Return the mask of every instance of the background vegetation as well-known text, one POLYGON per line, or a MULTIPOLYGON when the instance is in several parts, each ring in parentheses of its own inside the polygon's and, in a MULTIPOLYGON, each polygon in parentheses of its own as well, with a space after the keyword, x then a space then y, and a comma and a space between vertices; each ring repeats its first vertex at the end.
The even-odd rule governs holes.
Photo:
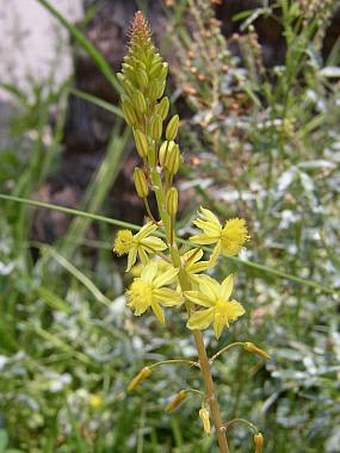
MULTIPOLYGON (((248 313, 217 342, 210 331, 205 334, 211 353, 231 340, 252 340, 270 353, 273 359, 265 365, 254 357, 235 350, 218 361, 215 369, 220 401, 226 417, 246 417, 259 426, 265 435, 267 452, 336 452, 340 443, 339 359, 340 343, 335 292, 339 285, 337 270, 339 264, 336 172, 340 151, 339 42, 325 61, 320 54, 322 39, 335 2, 323 2, 323 8, 285 0, 239 15, 244 33, 226 42, 207 2, 189 0, 166 12, 174 29, 164 45, 173 45, 180 63, 172 68, 174 89, 169 93, 174 102, 179 95, 193 113, 182 122, 181 147, 185 152, 184 168, 179 183, 186 200, 182 213, 182 236, 191 233, 190 221, 200 204, 218 211, 221 217, 246 216, 251 229, 252 241, 240 259, 225 259, 220 262, 220 275, 237 271, 236 295, 248 313), (263 14, 283 24, 286 53, 284 64, 267 68, 252 22, 263 14), (182 17, 189 10, 195 31, 185 29, 182 17), (227 50, 236 44, 238 57, 227 50)), ((54 174, 60 162, 68 96, 73 87, 70 79, 56 91, 52 74, 46 83, 33 84, 30 96, 11 85, 1 87, 12 94, 15 108, 9 123, 11 139, 0 155, 1 214, 0 219, 0 451, 59 452, 130 452, 212 452, 211 440, 204 437, 197 415, 199 403, 193 398, 172 416, 163 412, 166 404, 176 392, 187 385, 200 389, 199 374, 172 366, 160 368, 135 394, 126 395, 126 384, 145 363, 172 357, 193 357, 195 350, 179 313, 169 317, 166 332, 151 315, 135 319, 125 305, 123 289, 129 281, 110 251, 116 219, 95 216, 110 211, 105 199, 129 150, 128 137, 121 120, 119 109, 87 94, 87 100, 109 110, 116 119, 107 151, 83 197, 81 208, 63 237, 49 245, 31 241, 35 211, 25 199, 31 199, 48 175, 54 174), (98 235, 94 240, 86 234, 93 221, 98 235), (58 113, 52 129, 49 123, 52 108, 58 113)), ((75 40, 89 53, 112 84, 112 91, 117 88, 109 65, 79 31, 66 22, 43 0, 39 0, 67 27, 75 40)), ((252 452, 251 437, 243 427, 234 427, 231 433, 232 451, 252 452)))

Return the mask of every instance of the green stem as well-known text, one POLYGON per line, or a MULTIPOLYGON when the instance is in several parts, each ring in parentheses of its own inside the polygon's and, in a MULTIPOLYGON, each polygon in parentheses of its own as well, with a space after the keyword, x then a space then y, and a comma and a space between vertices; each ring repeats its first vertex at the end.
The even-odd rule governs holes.
POLYGON ((191 360, 183 359, 168 359, 170 360, 166 360, 155 363, 151 365, 148 365, 148 368, 152 369, 162 365, 173 364, 186 364, 194 367, 198 367, 200 366, 199 363, 191 360))
POLYGON ((220 350, 210 358, 210 363, 211 363, 218 357, 223 353, 232 348, 236 346, 244 346, 244 342, 235 342, 226 346, 220 350))

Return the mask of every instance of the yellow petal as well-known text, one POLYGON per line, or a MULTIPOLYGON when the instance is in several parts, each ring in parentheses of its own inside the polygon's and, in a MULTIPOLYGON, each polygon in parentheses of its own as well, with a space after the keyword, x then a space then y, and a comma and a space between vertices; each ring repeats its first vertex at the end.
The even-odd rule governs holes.
POLYGON ((134 238, 140 240, 148 236, 152 233, 157 229, 157 224, 156 226, 153 222, 149 222, 143 226, 139 231, 138 233, 134 235, 134 238))
POLYGON ((233 285, 234 281, 233 274, 228 275, 223 281, 221 285, 221 296, 220 294, 221 299, 225 300, 229 300, 231 294, 233 290, 233 285))
POLYGON ((141 278, 146 282, 150 284, 151 283, 152 283, 156 275, 158 269, 158 265, 157 261, 153 260, 154 261, 149 261, 147 265, 144 268, 141 273, 141 278))
POLYGON ((199 311, 196 312, 191 315, 187 323, 187 327, 192 330, 203 330, 207 328, 213 321, 215 308, 213 307, 208 309, 199 311))
POLYGON ((204 294, 200 291, 185 291, 184 294, 185 298, 194 303, 201 306, 206 307, 208 308, 213 306, 214 305, 214 301, 209 298, 204 294))
POLYGON ((217 281, 210 277, 206 275, 202 275, 200 279, 200 289, 203 294, 210 300, 213 302, 217 301, 219 299, 221 290, 221 286, 217 281))
POLYGON ((165 320, 164 313, 162 309, 158 303, 154 302, 155 303, 152 303, 151 307, 154 313, 158 319, 161 323, 161 324, 165 324, 165 320))
POLYGON ((137 256, 137 248, 135 247, 132 249, 131 249, 128 255, 128 260, 127 265, 126 272, 129 272, 134 264, 135 264, 137 256))
POLYGON ((154 289, 153 292, 153 296, 156 301, 162 305, 171 307, 169 306, 181 305, 184 301, 182 295, 178 292, 169 288, 161 288, 159 289, 154 289))
POLYGON ((207 245, 215 243, 219 240, 219 237, 217 236, 208 236, 204 234, 199 234, 192 236, 189 238, 191 242, 201 245, 207 245))
POLYGON ((148 248, 152 252, 162 251, 166 249, 167 247, 167 245, 159 238, 152 236, 146 238, 141 241, 142 245, 148 248))
POLYGON ((179 270, 175 268, 170 268, 170 269, 155 278, 154 283, 155 288, 159 288, 168 284, 169 284, 173 283, 176 279, 179 270))

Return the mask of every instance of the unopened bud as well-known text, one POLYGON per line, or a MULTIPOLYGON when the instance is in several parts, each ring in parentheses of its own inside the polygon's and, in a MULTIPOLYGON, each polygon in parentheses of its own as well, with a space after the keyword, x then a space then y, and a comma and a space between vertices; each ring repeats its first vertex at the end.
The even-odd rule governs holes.
POLYGON ((138 167, 135 167, 133 176, 136 190, 139 197, 143 199, 147 197, 148 197, 149 191, 147 180, 144 173, 142 169, 138 167))
POLYGON ((161 59, 157 59, 152 65, 150 71, 149 70, 149 75, 150 79, 156 79, 161 75, 163 66, 163 63, 161 59))
POLYGON ((174 115, 169 122, 166 129, 166 139, 170 141, 170 140, 174 140, 176 137, 178 132, 179 122, 179 117, 178 115, 174 115))
POLYGON ((138 83, 142 90, 143 90, 148 86, 149 82, 147 74, 145 70, 144 69, 140 69, 138 72, 138 83))
POLYGON ((151 101, 155 101, 160 98, 163 94, 165 89, 165 80, 164 82, 157 80, 153 80, 149 85, 149 96, 151 101))
POLYGON ((124 116, 125 120, 132 126, 136 124, 138 120, 136 113, 132 104, 128 99, 125 99, 122 103, 122 109, 124 116))
POLYGON ((182 402, 186 399, 188 392, 185 390, 181 390, 168 404, 165 409, 166 412, 169 412, 174 410, 180 406, 182 402))
POLYGON ((263 435, 259 432, 253 436, 253 438, 255 446, 255 453, 261 453, 263 449, 264 440, 263 435))
POLYGON ((158 115, 156 114, 152 119, 150 125, 150 134, 151 136, 155 141, 159 141, 162 135, 163 124, 162 123, 162 118, 158 115))
POLYGON ((159 158, 162 168, 166 170, 170 175, 175 175, 178 171, 180 163, 180 155, 179 146, 173 141, 166 141, 162 143, 159 153, 159 158))
POLYGON ((172 216, 176 216, 178 208, 178 193, 177 188, 173 187, 167 192, 166 199, 166 209, 168 213, 172 216))
POLYGON ((204 431, 207 435, 210 435, 211 431, 210 420, 210 416, 209 411, 205 408, 202 407, 199 411, 199 416, 202 422, 204 431))
POLYGON ((142 159, 146 159, 148 155, 148 141, 146 137, 139 129, 135 129, 133 132, 137 151, 139 155, 142 159))
POLYGON ((156 106, 156 112, 164 121, 167 116, 169 111, 170 103, 168 97, 164 97, 156 106))
POLYGON ((133 98, 134 104, 138 113, 143 114, 146 112, 147 108, 147 106, 145 98, 143 94, 140 90, 137 90, 135 93, 133 98))
POLYGON ((244 349, 249 352, 250 352, 259 356, 265 360, 268 360, 270 357, 270 355, 265 351, 257 347, 254 343, 250 342, 245 342, 244 345, 244 349))
POLYGON ((128 392, 132 392, 139 384, 151 375, 152 371, 149 367, 144 367, 131 381, 128 386, 127 389, 128 392))

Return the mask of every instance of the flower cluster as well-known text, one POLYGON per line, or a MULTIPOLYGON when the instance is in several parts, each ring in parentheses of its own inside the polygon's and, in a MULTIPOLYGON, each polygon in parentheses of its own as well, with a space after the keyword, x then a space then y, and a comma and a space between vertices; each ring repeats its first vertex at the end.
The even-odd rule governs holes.
MULTIPOLYGON (((127 272, 136 264, 137 256, 143 266, 139 277, 135 278, 127 293, 128 305, 133 309, 136 316, 140 316, 150 308, 162 324, 165 320, 162 307, 180 306, 185 300, 192 305, 187 327, 192 330, 203 330, 213 325, 216 338, 220 337, 222 330, 246 312, 241 304, 234 300, 229 300, 233 290, 233 275, 226 277, 221 284, 211 277, 205 274, 211 264, 211 258, 207 261, 202 259, 204 255, 202 248, 196 247, 184 252, 180 256, 179 267, 174 267, 171 263, 171 256, 162 254, 168 247, 162 239, 151 235, 158 229, 158 225, 148 222, 135 236, 128 230, 120 230, 115 239, 114 250, 118 255, 128 254, 127 272), (180 272, 190 286, 190 290, 181 290, 180 272)), ((235 254, 236 250, 240 250, 243 244, 248 238, 245 222, 240 219, 232 219, 227 221, 223 230, 217 217, 207 209, 201 208, 198 219, 193 223, 203 230, 203 234, 198 234, 192 237, 191 241, 202 246, 216 243, 212 256, 216 253, 216 248, 226 252, 223 241, 228 241, 228 250, 235 254)))
MULTIPOLYGON (((149 28, 141 12, 137 12, 132 26, 129 50, 118 76, 124 91, 121 104, 122 111, 127 123, 131 126, 138 154, 142 164, 134 169, 133 177, 137 194, 144 202, 149 221, 135 234, 128 230, 122 230, 117 233, 113 249, 119 255, 127 255, 127 269, 134 277, 126 294, 127 304, 133 311, 135 316, 140 316, 148 311, 152 311, 161 324, 165 324, 164 307, 178 307, 187 313, 187 328, 193 331, 199 362, 178 359, 160 362, 143 368, 131 382, 127 391, 132 391, 151 374, 151 369, 165 362, 187 363, 191 366, 200 366, 206 389, 199 414, 206 434, 210 435, 210 412, 221 451, 227 451, 226 441, 218 405, 212 403, 215 399, 209 361, 205 350, 201 331, 212 326, 217 340, 224 330, 245 313, 243 306, 231 297, 234 284, 234 275, 229 275, 220 283, 211 276, 220 254, 237 255, 249 239, 245 220, 233 217, 222 224, 215 214, 208 209, 201 207, 193 224, 198 230, 181 249, 178 244, 176 222, 180 196, 172 181, 179 169, 182 158, 176 139, 179 127, 179 118, 176 114, 167 119, 170 106, 169 100, 164 94, 168 66, 162 59, 152 42, 149 28), (149 193, 154 192, 158 210, 157 215, 152 212, 148 203, 149 193), (207 246, 213 246, 210 255, 207 246)), ((224 348, 210 359, 212 360, 234 345, 243 345, 245 350, 267 359, 268 354, 250 342, 236 342, 224 348)), ((167 405, 167 412, 176 409, 187 397, 189 390, 183 388, 167 405)), ((258 435, 254 440, 256 447, 262 443, 261 439, 258 435)))
POLYGON ((175 141, 179 126, 179 115, 172 116, 164 127, 169 111, 169 99, 163 96, 166 82, 168 66, 162 59, 152 42, 150 30, 141 12, 137 12, 132 27, 128 54, 124 59, 121 72, 118 77, 124 90, 122 97, 122 111, 127 122, 132 128, 137 151, 143 163, 143 167, 135 167, 134 180, 138 196, 144 200, 146 209, 151 221, 142 227, 138 233, 134 235, 128 230, 119 231, 114 242, 114 251, 119 255, 128 254, 127 271, 131 271, 138 260, 142 269, 127 292, 128 305, 133 309, 135 315, 140 316, 150 308, 161 323, 165 322, 163 307, 180 306, 185 300, 188 313, 187 327, 192 330, 203 330, 212 325, 217 339, 221 334, 223 329, 245 313, 244 309, 238 302, 230 299, 233 288, 233 277, 229 276, 221 284, 204 273, 213 268, 220 253, 236 256, 249 238, 245 220, 237 218, 230 219, 222 226, 218 218, 209 209, 201 208, 193 224, 202 231, 189 238, 195 247, 181 251, 177 249, 176 241, 175 220, 178 208, 178 192, 172 183, 174 175, 178 172, 181 160, 179 146, 175 141), (147 202, 150 190, 155 192, 160 220, 156 221, 147 202), (214 245, 213 250, 209 259, 205 261, 203 246, 214 245), (165 240, 158 237, 163 232, 165 240))

